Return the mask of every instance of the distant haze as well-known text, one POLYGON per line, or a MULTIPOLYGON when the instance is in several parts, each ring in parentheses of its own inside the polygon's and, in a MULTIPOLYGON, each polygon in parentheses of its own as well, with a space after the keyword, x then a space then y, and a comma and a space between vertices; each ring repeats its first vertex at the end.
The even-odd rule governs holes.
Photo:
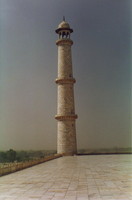
POLYGON ((75 85, 75 100, 76 114, 78 114, 77 125, 77 136, 78 148, 101 148, 130 147, 132 142, 131 123, 130 112, 131 114, 131 45, 131 0, 69 0, 0 0, 0 99, 0 150, 6 150, 12 148, 18 150, 56 149, 57 127, 57 122, 54 118, 57 108, 57 86, 54 81, 57 76, 57 47, 55 42, 58 37, 54 31, 65 15, 66 20, 74 31, 70 38, 75 42, 72 47, 73 73, 77 81, 75 85))

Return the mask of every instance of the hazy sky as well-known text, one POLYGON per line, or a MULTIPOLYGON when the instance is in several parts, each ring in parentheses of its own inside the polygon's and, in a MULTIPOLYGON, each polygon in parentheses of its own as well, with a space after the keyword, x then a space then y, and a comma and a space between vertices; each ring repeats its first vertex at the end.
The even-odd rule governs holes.
POLYGON ((130 115, 131 93, 131 72, 130 59, 131 43, 130 39, 131 35, 131 0, 0 0, 0 150, 12 148, 15 149, 56 149, 57 126, 57 122, 54 118, 57 108, 57 86, 54 81, 57 77, 57 47, 55 43, 57 36, 54 31, 62 20, 63 14, 75 32, 70 36, 74 42, 72 49, 74 78, 78 81, 75 85, 75 101, 76 113, 79 117, 77 120, 77 134, 78 148, 96 148, 131 147, 131 126, 130 115))

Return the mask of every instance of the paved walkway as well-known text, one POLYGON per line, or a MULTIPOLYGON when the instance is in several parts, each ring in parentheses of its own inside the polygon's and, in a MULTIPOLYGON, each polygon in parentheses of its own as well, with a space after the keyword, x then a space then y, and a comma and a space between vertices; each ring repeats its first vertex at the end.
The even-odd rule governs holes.
POLYGON ((63 157, 29 168, 6 176, 0 177, 0 200, 118 200, 132 200, 132 155, 96 155, 91 156, 85 156, 63 157))

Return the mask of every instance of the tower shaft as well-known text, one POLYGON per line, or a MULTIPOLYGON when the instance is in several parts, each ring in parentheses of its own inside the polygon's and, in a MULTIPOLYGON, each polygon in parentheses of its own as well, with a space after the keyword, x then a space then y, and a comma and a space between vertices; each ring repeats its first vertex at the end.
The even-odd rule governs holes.
MULTIPOLYGON (((54 117, 58 120, 58 124, 57 145, 57 153, 65 155, 73 155, 77 153, 76 133, 76 129, 75 122, 77 115, 75 115, 74 94, 74 87, 75 79, 73 78, 72 65, 71 47, 73 43, 71 39, 66 37, 66 38, 61 37, 58 41, 57 39, 56 43, 58 47, 58 77, 56 80, 56 82, 58 86, 58 98, 57 115, 54 117)), ((64 32, 63 31, 62 35, 65 33, 66 36, 66 33, 64 32)))

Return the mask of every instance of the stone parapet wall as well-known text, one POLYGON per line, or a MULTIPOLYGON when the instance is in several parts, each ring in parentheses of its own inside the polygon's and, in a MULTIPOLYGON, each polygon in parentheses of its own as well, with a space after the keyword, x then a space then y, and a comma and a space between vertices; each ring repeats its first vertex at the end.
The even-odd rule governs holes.
POLYGON ((1 176, 15 172, 21 170, 25 169, 29 167, 31 167, 35 165, 40 164, 44 162, 52 160, 58 158, 62 156, 61 154, 57 154, 49 156, 48 156, 44 158, 39 159, 25 162, 16 163, 12 163, 5 165, 7 166, 0 167, 0 176, 1 176))

